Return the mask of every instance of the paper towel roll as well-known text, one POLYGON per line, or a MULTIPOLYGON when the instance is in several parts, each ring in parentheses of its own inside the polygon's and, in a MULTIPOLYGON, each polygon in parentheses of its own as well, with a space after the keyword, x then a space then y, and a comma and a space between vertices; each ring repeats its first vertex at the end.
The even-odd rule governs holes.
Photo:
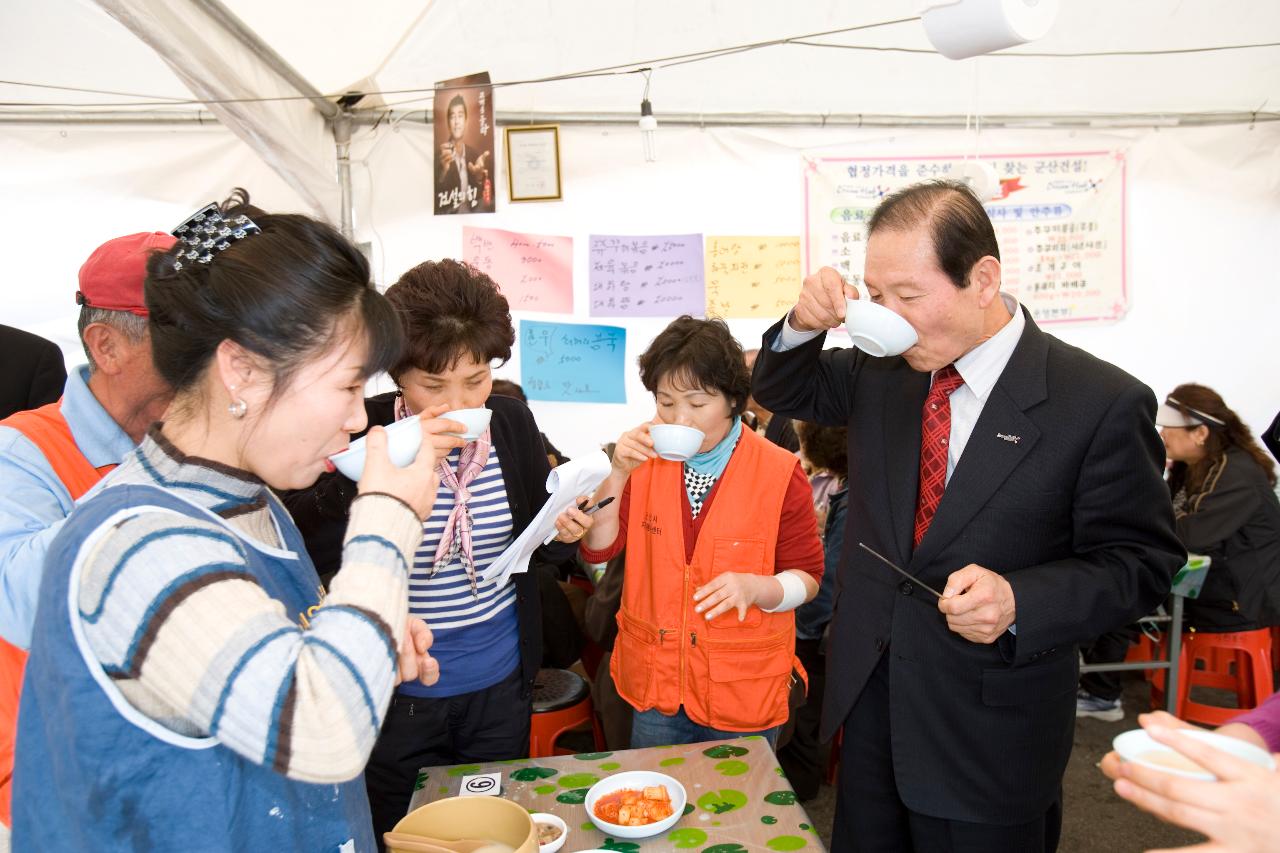
POLYGON ((927 37, 938 52, 951 59, 962 59, 1033 41, 1044 36, 1052 26, 1058 10, 1058 0, 951 0, 931 3, 921 12, 927 37))

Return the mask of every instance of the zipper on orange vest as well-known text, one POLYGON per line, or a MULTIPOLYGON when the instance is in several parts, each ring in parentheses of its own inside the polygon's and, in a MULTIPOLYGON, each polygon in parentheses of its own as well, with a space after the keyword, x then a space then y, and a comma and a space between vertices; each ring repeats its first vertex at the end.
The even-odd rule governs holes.
MULTIPOLYGON (((681 607, 681 633, 687 628, 687 613, 688 609, 687 598, 691 595, 690 582, 690 565, 686 562, 683 569, 682 595, 685 599, 681 607)), ((686 656, 684 650, 678 650, 679 658, 679 684, 678 697, 681 708, 685 704, 686 656)))
POLYGON ((672 629, 659 629, 658 634, 659 632, 660 645, 664 644, 665 638, 665 634, 671 632, 672 629))
POLYGON ((691 635, 691 646, 696 648, 697 641, 696 632, 691 632, 690 637, 691 635))

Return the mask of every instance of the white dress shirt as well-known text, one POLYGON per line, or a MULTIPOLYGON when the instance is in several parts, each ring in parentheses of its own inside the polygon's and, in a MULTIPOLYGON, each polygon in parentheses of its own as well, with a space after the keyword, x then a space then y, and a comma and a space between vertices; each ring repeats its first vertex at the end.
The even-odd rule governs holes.
MULTIPOLYGON (((970 438, 991 391, 1012 355, 1025 327, 1025 318, 1016 299, 1002 292, 1000 297, 1012 318, 994 335, 958 359, 954 364, 964 383, 950 394, 951 418, 946 477, 948 483, 970 438)), ((801 332, 791 327, 789 315, 772 347, 776 351, 787 351, 817 337, 822 331, 801 332)))

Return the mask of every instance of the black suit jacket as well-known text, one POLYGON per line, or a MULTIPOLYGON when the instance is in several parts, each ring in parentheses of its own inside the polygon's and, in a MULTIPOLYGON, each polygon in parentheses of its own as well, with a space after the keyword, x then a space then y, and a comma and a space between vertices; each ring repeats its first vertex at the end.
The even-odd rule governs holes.
POLYGON ((61 398, 67 377, 61 350, 56 344, 28 332, 0 324, 0 390, 0 420, 16 412, 37 408, 61 398))
POLYGON ((919 550, 911 549, 917 495, 922 406, 930 384, 930 374, 913 371, 901 357, 872 358, 856 350, 822 350, 823 337, 784 353, 771 351, 781 323, 766 331, 753 376, 753 397, 777 414, 849 428, 849 492, 843 553, 831 634, 822 734, 826 739, 843 723, 882 654, 889 654, 891 743, 899 796, 911 810, 941 818, 1007 825, 1029 821, 1044 813, 1057 796, 1072 743, 1078 645, 1151 611, 1170 590, 1171 577, 1186 557, 1174 531, 1171 506, 1162 477, 1164 451, 1154 426, 1155 401, 1152 392, 1130 375, 1040 331, 1028 316, 1022 337, 986 403, 919 550), (949 630, 931 595, 907 583, 860 548, 863 541, 931 586, 942 589, 949 574, 972 562, 1003 574, 1015 593, 1017 631, 988 646, 970 642, 949 630))
POLYGON ((1280 460, 1280 412, 1275 418, 1262 435, 1263 442, 1274 457, 1280 460))

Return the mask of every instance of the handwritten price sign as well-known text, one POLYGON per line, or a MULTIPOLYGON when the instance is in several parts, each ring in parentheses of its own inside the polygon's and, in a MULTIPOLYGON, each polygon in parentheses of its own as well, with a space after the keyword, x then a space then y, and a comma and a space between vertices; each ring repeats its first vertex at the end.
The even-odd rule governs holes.
POLYGON ((463 227, 463 257, 465 261, 491 277, 507 298, 512 310, 549 313, 573 314, 572 259, 572 237, 525 234, 496 229, 463 227))
POLYGON ((528 398, 534 400, 603 403, 626 403, 624 372, 626 348, 626 329, 619 327, 598 325, 555 323, 521 320, 519 336, 521 383, 528 398))
POLYGON ((705 310, 703 255, 701 234, 654 236, 590 236, 589 267, 590 315, 602 317, 625 316, 674 317, 684 314, 702 315, 705 310))

